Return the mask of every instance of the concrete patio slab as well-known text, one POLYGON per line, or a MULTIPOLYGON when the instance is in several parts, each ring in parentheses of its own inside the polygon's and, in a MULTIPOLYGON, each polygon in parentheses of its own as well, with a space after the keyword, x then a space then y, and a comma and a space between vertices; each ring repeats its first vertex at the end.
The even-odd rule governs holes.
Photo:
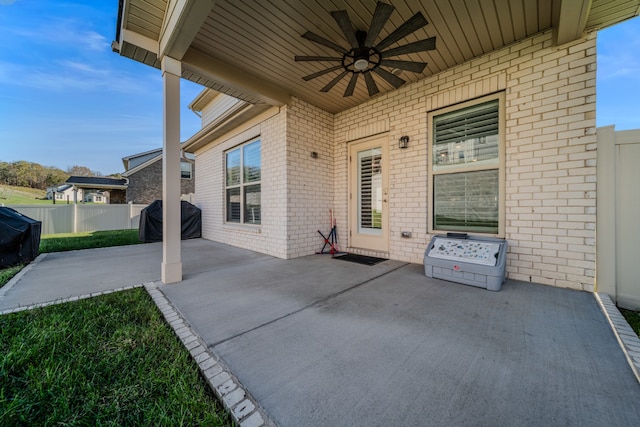
MULTIPOLYGON (((157 243, 41 254, 36 265, 20 278, 20 286, 13 287, 11 283, 0 289, 0 311, 22 306, 26 306, 115 289, 160 280, 160 264, 162 260, 162 243, 157 243)), ((236 266, 262 259, 274 259, 272 257, 200 239, 182 241, 182 249, 187 254, 183 258, 184 277, 225 267, 231 263, 236 266), (215 257, 210 256, 213 249, 216 253, 215 257)))
POLYGON ((177 284, 163 285, 159 287, 192 325, 200 325, 199 334, 208 345, 214 345, 274 322, 348 290, 405 265, 401 262, 389 261, 373 266, 367 266, 333 259, 327 254, 288 260, 272 258, 230 263, 227 268, 191 274, 187 280, 177 284), (214 320, 216 327, 204 327, 214 320))
POLYGON ((339 263, 328 258, 309 257, 285 262, 292 274, 287 282, 296 291, 284 293, 275 280, 256 284, 269 275, 260 270, 249 288, 235 290, 225 279, 215 283, 193 306, 183 296, 200 285, 189 281, 161 289, 241 382, 276 423, 283 426, 362 425, 636 425, 640 420, 640 388, 594 298, 588 293, 512 281, 508 282, 500 293, 426 278, 420 265, 408 265, 378 271, 379 277, 372 279, 366 273, 371 267, 353 265, 353 269, 364 273, 349 275, 351 285, 333 294, 334 278, 315 275, 301 276, 294 272, 308 271, 308 264, 339 263), (235 299, 242 302, 242 309, 234 315, 232 310, 217 311, 235 299), (319 289, 327 289, 328 295, 319 296, 319 289))
MULTIPOLYGON (((170 315, 183 331, 187 325, 195 335, 183 341, 205 346, 224 370, 240 382, 244 390, 233 393, 249 396, 277 426, 441 425, 535 425, 640 426, 640 386, 593 294, 509 280, 499 293, 425 277, 421 265, 387 261, 371 267, 333 259, 323 255, 283 260, 203 240, 182 241, 185 281, 170 285, 156 285, 167 305, 181 315, 170 315)), ((126 286, 158 280, 160 272, 161 245, 154 244, 49 255, 28 272, 0 300, 0 311, 14 304, 62 298, 91 289, 126 286), (60 274, 56 268, 89 265, 94 274, 79 278, 74 274, 60 274)))

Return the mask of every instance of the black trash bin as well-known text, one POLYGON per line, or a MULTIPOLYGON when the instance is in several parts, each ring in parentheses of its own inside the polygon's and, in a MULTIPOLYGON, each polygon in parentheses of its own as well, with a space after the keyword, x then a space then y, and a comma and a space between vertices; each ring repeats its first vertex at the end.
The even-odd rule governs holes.
MULTIPOLYGON (((156 200, 141 211, 139 230, 139 240, 146 243, 163 241, 163 223, 162 200, 156 200)), ((201 210, 194 205, 186 201, 181 201, 181 240, 197 238, 201 237, 201 210)))
POLYGON ((0 207, 0 268, 8 267, 19 264, 28 263, 35 259, 39 252, 39 248, 42 222, 28 217, 9 207, 0 207))

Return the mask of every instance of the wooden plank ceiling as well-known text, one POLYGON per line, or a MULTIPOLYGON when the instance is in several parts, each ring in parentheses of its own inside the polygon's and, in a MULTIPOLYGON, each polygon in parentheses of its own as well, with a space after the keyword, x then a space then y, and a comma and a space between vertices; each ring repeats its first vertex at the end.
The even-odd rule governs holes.
MULTIPOLYGON (((297 97, 331 112, 338 112, 363 103, 370 98, 363 78, 358 79, 353 96, 343 97, 350 79, 346 76, 327 93, 319 91, 342 71, 335 71, 305 82, 303 77, 339 64, 334 62, 294 62, 295 55, 339 56, 334 50, 300 37, 307 31, 311 31, 349 50, 349 44, 340 28, 331 15, 331 11, 346 10, 355 30, 368 30, 376 5, 375 0, 217 0, 192 43, 191 48, 274 87, 280 88, 297 97)), ((436 50, 401 55, 392 59, 424 62, 428 64, 422 73, 395 70, 394 74, 409 82, 425 78, 524 38, 549 29, 559 23, 561 0, 435 0, 431 1, 385 0, 395 7, 376 40, 381 40, 418 12, 422 12, 429 24, 389 46, 394 47, 436 36, 436 50)), ((127 33, 120 44, 120 54, 159 68, 156 53, 135 44, 132 32, 157 42, 161 34, 167 0, 131 0, 124 3, 122 27, 127 33)), ((638 15, 640 0, 586 0, 582 3, 589 9, 585 28, 588 32, 638 15)), ((206 86, 253 103, 261 102, 258 98, 243 92, 242 88, 215 79, 212 75, 191 68, 183 61, 184 77, 206 86)), ((388 82, 376 76, 376 82, 382 94, 394 89, 388 82)))

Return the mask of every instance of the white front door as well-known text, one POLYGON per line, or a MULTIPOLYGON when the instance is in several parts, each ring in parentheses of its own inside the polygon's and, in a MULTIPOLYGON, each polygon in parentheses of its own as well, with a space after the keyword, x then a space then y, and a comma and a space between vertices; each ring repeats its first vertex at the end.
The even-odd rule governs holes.
POLYGON ((349 146, 349 174, 350 178, 349 191, 349 225, 350 247, 383 252, 388 252, 389 233, 388 190, 388 147, 387 136, 367 139, 349 146))

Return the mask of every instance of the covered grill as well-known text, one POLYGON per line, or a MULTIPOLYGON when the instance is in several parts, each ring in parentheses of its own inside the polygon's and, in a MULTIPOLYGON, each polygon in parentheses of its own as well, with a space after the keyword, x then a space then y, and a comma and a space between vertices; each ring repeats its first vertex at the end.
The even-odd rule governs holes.
POLYGON ((38 221, 23 215, 14 209, 7 207, 0 207, 0 268, 8 267, 19 264, 28 263, 37 257, 39 250, 42 222, 38 221))

